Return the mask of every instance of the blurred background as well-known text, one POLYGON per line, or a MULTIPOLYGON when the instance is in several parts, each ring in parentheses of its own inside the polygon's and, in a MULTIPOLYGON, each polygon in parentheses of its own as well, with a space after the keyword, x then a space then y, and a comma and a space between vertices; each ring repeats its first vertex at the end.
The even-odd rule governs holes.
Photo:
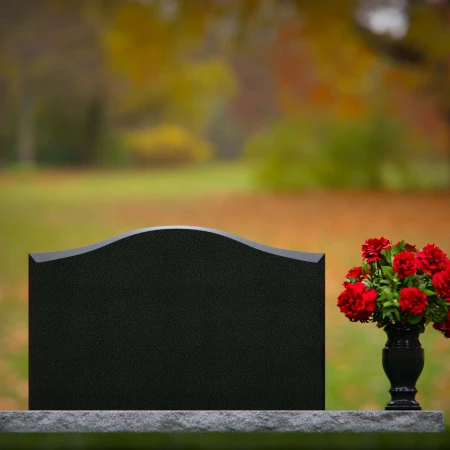
MULTIPOLYGON (((28 253, 54 251, 87 245, 137 228, 170 225, 204 226, 225 231, 271 246, 326 254, 326 409, 384 409, 390 386, 381 366, 381 352, 387 336, 373 324, 350 323, 335 306, 346 272, 361 261, 361 245, 367 238, 384 236, 396 242, 402 239, 421 248, 433 242, 450 256, 450 1, 443 0, 73 0, 0 1, 0 409, 28 409, 28 253)), ((425 350, 425 368, 417 384, 417 398, 424 410, 443 409, 450 424, 450 341, 429 326, 420 339, 425 350)))

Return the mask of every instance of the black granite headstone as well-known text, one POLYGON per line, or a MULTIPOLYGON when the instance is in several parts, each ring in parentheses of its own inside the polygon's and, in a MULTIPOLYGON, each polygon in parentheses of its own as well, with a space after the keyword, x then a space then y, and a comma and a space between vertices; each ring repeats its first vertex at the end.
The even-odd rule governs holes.
POLYGON ((272 248, 216 230, 192 227, 159 227, 137 230, 84 248, 48 253, 30 254, 29 343, 29 409, 34 410, 323 410, 325 406, 325 316, 324 254, 303 253, 272 248))

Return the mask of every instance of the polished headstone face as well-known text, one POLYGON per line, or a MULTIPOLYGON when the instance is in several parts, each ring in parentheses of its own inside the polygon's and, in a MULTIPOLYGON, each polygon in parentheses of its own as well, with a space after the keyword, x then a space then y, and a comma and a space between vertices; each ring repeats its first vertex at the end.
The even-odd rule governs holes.
POLYGON ((217 230, 189 227, 163 227, 138 230, 84 248, 52 253, 30 254, 29 353, 29 408, 35 410, 319 410, 325 409, 324 255, 282 250, 265 246, 217 230))

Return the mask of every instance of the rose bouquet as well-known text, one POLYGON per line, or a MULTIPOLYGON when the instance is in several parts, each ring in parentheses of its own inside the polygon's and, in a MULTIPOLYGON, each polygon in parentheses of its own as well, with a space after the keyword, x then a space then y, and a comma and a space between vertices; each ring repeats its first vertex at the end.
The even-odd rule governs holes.
POLYGON ((338 297, 337 305, 351 322, 376 322, 379 328, 392 324, 404 324, 415 325, 421 323, 427 326, 431 321, 435 329, 443 333, 446 338, 450 338, 450 319, 449 315, 450 293, 450 261, 442 250, 433 244, 426 245, 420 252, 415 247, 402 241, 392 246, 389 240, 382 237, 366 240, 362 246, 362 266, 353 267, 347 274, 343 285, 345 289, 338 297))

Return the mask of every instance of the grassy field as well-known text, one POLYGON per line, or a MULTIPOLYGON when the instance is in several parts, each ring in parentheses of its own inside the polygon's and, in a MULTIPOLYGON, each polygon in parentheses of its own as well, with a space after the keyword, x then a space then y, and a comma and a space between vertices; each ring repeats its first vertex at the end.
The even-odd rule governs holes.
POLYGON ((228 449, 239 450, 292 450, 301 448, 354 450, 367 449, 388 449, 403 450, 444 449, 448 448, 449 432, 443 433, 409 433, 386 433, 382 434, 370 433, 351 434, 347 433, 308 434, 296 433, 127 433, 31 434, 16 435, 12 434, 0 434, 0 447, 7 449, 11 448, 30 449, 74 449, 78 450, 86 448, 93 449, 145 449, 210 450, 228 449))
MULTIPOLYGON (((450 193, 385 193, 362 191, 309 191, 297 194, 268 194, 255 189, 251 181, 252 168, 242 165, 228 164, 167 172, 130 171, 106 172, 71 172, 3 173, 0 178, 0 409, 27 409, 27 351, 28 253, 59 250, 82 246, 138 228, 168 225, 188 225, 215 228, 272 246, 294 250, 326 253, 326 408, 347 410, 358 409, 383 409, 389 398, 389 385, 381 365, 381 350, 386 340, 385 333, 372 324, 352 324, 336 308, 336 297, 342 289, 341 284, 348 269, 360 263, 361 245, 366 238, 383 236, 395 241, 403 239, 420 247, 428 243, 435 243, 450 255, 450 193)), ((419 391, 417 398, 424 410, 441 409, 446 412, 446 422, 450 422, 450 342, 430 327, 421 338, 426 360, 424 370, 417 385, 419 391)))

